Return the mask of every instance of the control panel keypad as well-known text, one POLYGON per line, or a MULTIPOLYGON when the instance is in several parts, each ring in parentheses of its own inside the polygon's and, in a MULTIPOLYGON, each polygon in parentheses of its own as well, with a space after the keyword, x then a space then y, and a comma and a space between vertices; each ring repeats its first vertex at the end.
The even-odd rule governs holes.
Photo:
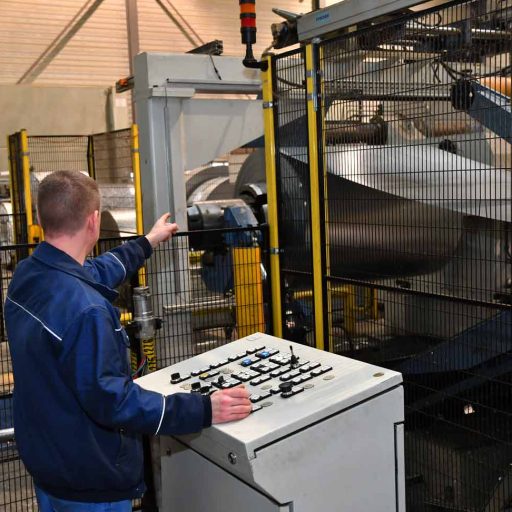
POLYGON ((263 351, 265 348, 265 346, 259 346, 255 347, 247 349, 246 353, 247 355, 254 354, 257 352, 263 351))
POLYGON ((259 372, 260 373, 264 374, 276 369, 277 368, 279 368, 278 365, 268 362, 270 363, 258 363, 251 366, 251 370, 254 370, 259 372))
MULTIPOLYGON (((333 367, 326 365, 322 366, 320 362, 302 360, 293 354, 282 352, 274 348, 262 346, 258 346, 230 356, 223 360, 213 362, 209 366, 195 370, 188 374, 172 373, 170 382, 174 385, 195 376, 200 380, 190 383, 190 392, 209 395, 217 389, 230 389, 248 381, 253 386, 258 386, 275 378, 274 384, 270 383, 265 390, 261 389, 255 390, 250 397, 251 402, 255 404, 273 395, 279 395, 283 398, 288 398, 304 391, 303 383, 331 371, 333 367), (234 362, 238 365, 238 369, 230 369, 227 365, 234 362)), ((261 406, 253 405, 253 411, 261 409, 261 406)), ((310 388, 313 384, 307 384, 305 388, 310 388)))
POLYGON ((198 377, 202 380, 206 380, 214 377, 220 374, 218 370, 211 370, 209 371, 205 372, 198 375, 198 377))
POLYGON ((289 365, 291 360, 291 355, 282 353, 280 353, 270 358, 270 361, 274 363, 282 366, 287 365, 289 365))
POLYGON ((231 374, 231 377, 237 379, 241 382, 246 382, 250 380, 259 376, 259 372, 256 372, 249 369, 246 370, 237 372, 231 374))
POLYGON ((220 383, 213 383, 213 385, 220 388, 221 389, 226 389, 234 387, 240 385, 240 381, 237 379, 231 378, 229 378, 220 383))
POLYGON ((261 359, 267 359, 279 353, 279 350, 275 349, 267 349, 258 352, 254 355, 257 355, 255 356, 261 359))
POLYGON ((274 385, 274 386, 269 389, 269 390, 272 395, 281 393, 281 390, 278 385, 274 385))
POLYGON ((193 376, 197 376, 203 373, 205 373, 209 371, 210 367, 204 367, 206 368, 197 369, 192 371, 191 374, 193 376))
POLYGON ((281 374, 280 380, 282 381, 286 381, 291 380, 299 375, 300 375, 300 371, 298 369, 286 373, 282 375, 281 374))
POLYGON ((252 394, 249 398, 252 403, 256 403, 270 397, 271 395, 270 391, 265 391, 258 394, 252 394))
POLYGON ((271 380, 272 377, 269 375, 263 375, 259 377, 258 377, 251 381, 250 382, 251 385, 257 386, 261 384, 270 380, 271 380))
POLYGON ((311 375, 314 377, 316 377, 323 374, 328 372, 332 370, 332 367, 330 366, 322 366, 320 367, 315 369, 311 371, 311 375))
POLYGON ((270 372, 270 376, 273 378, 279 377, 280 376, 288 372, 289 370, 289 368, 285 367, 281 367, 277 369, 270 372))
POLYGON ((241 366, 246 367, 250 366, 259 361, 259 359, 257 358, 245 357, 240 363, 241 366))
POLYGON ((233 355, 228 357, 228 362, 233 362, 239 359, 245 358, 247 354, 245 351, 244 353, 233 354, 233 355))

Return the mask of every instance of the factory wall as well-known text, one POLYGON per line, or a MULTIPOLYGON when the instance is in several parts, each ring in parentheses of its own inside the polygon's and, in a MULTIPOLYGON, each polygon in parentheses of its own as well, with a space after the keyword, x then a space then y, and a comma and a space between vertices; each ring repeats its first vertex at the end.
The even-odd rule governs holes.
POLYGON ((4 85, 0 84, 0 149, 0 173, 7 172, 8 166, 6 143, 7 135, 26 128, 30 135, 85 135, 126 128, 130 126, 128 103, 125 97, 115 94, 110 88, 100 87, 87 87, 4 85))
MULTIPOLYGON (((125 128, 129 123, 131 100, 129 92, 116 98, 113 108, 108 108, 108 90, 118 79, 129 75, 129 58, 125 0, 103 0, 99 7, 35 80, 22 83, 38 87, 13 87, 0 89, 0 106, 2 114, 0 121, 0 173, 8 169, 5 157, 5 139, 8 134, 25 127, 32 135, 55 134, 78 134, 102 131, 112 125, 113 111, 115 128, 125 128), (39 86, 60 86, 56 89, 40 88, 39 86), (124 113, 123 100, 129 113, 124 113)), ((239 6, 234 0, 137 0, 138 12, 140 51, 185 52, 203 43, 216 39, 223 40, 225 55, 243 55, 244 49, 240 43, 239 6), (162 4, 172 16, 173 20, 163 11, 162 4)), ((16 85, 27 71, 68 25, 73 23, 83 6, 93 4, 92 0, 3 0, 0 4, 0 85, 16 85)), ((271 42, 270 24, 281 20, 270 11, 275 6, 294 12, 311 11, 311 3, 306 0, 257 0, 258 42, 255 48, 255 55, 261 53, 271 42)))

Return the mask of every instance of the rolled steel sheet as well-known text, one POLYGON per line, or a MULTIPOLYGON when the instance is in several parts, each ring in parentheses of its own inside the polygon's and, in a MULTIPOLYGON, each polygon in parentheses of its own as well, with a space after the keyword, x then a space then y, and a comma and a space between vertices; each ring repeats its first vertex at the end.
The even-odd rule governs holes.
POLYGON ((116 238, 137 235, 136 224, 136 217, 134 209, 113 209, 111 210, 103 210, 101 215, 100 238, 116 238))
MULTIPOLYGON (((426 274, 442 268, 454 254, 461 235, 463 216, 456 212, 399 196, 367 186, 329 172, 327 184, 328 189, 330 262, 331 274, 344 277, 373 278, 426 274)), ((301 255, 305 249, 310 250, 309 198, 307 194, 308 166, 298 157, 283 155, 280 160, 281 175, 280 184, 283 205, 293 210, 293 215, 284 217, 280 226, 280 233, 283 238, 284 262, 297 271, 309 271, 309 261, 301 255)), ((237 183, 237 189, 249 181, 265 181, 264 155, 257 153, 248 159, 242 168, 237 183)))
MULTIPOLYGON (((506 222, 512 222, 512 174, 507 170, 498 168, 433 147, 421 145, 401 146, 383 146, 354 145, 341 147, 330 147, 326 156, 328 173, 359 185, 416 202, 464 214, 506 222)), ((305 163, 307 153, 303 147, 281 149, 283 153, 293 160, 305 163)))

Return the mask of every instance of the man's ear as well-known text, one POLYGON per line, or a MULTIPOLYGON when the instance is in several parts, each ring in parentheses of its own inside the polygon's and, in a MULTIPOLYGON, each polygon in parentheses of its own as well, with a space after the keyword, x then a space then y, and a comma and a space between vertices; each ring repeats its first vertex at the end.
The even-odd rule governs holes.
POLYGON ((99 225, 100 221, 100 214, 99 210, 96 210, 87 216, 87 225, 88 229, 95 232, 98 225, 99 225))

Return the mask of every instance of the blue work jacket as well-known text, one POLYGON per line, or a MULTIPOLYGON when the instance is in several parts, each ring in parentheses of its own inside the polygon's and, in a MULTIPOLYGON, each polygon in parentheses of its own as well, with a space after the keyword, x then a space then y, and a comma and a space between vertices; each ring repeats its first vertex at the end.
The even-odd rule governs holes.
POLYGON ((179 393, 167 396, 145 390, 132 381, 127 354, 128 337, 120 323, 118 310, 111 303, 117 296, 115 288, 136 271, 151 254, 151 246, 145 237, 140 237, 81 265, 70 256, 46 242, 41 243, 29 257, 18 264, 9 288, 4 311, 15 382, 14 397, 14 423, 16 440, 20 456, 37 485, 49 494, 62 499, 87 502, 117 501, 139 497, 144 493, 143 464, 140 434, 179 434, 196 432, 211 424, 211 400, 198 394, 179 393))

